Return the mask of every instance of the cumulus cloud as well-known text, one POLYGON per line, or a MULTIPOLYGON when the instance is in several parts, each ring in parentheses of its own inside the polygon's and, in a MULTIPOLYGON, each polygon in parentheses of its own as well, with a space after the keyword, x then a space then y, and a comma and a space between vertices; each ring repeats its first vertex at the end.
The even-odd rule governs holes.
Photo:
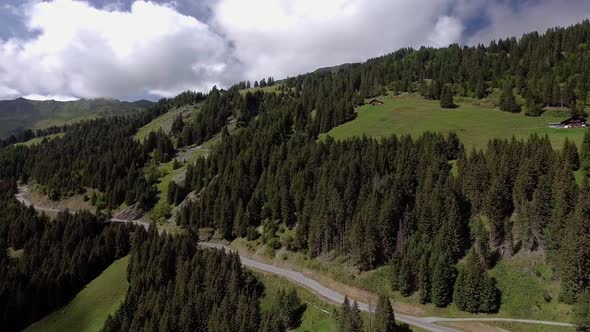
POLYGON ((280 77, 306 72, 320 67, 347 62, 356 62, 404 47, 435 43, 446 44, 459 41, 461 26, 459 21, 443 14, 452 2, 448 0, 427 0, 405 1, 379 0, 364 1, 360 0, 300 0, 296 1, 284 0, 220 0, 214 7, 213 25, 235 43, 237 56, 248 65, 246 76, 274 75, 280 77))
POLYGON ((50 0, 5 0, 9 6, 0 7, 0 31, 11 31, 16 16, 27 31, 7 39, 0 33, 0 99, 22 96, 37 98, 53 97, 57 98, 86 97, 172 96, 186 89, 206 91, 214 85, 226 87, 238 81, 273 76, 278 79, 311 71, 321 67, 361 61, 405 47, 435 46, 442 47, 456 42, 473 44, 553 26, 576 23, 590 15, 590 2, 575 0, 497 0, 369 0, 154 0, 150 1, 130 0, 50 0))
POLYGON ((0 91, 1 97, 13 97, 17 95, 56 95, 82 97, 99 97, 124 96, 144 92, 164 96, 173 95, 184 89, 206 90, 213 84, 227 84, 236 75, 240 65, 232 56, 227 41, 215 33, 205 24, 190 16, 181 15, 170 6, 141 1, 134 2, 129 11, 105 8, 97 9, 85 2, 65 0, 33 3, 25 12, 27 29, 38 32, 32 39, 10 39, 0 44, 0 91))
POLYGON ((460 20, 454 17, 446 16, 441 16, 438 20, 433 31, 428 39, 430 46, 437 47, 444 47, 456 42, 460 40, 463 29, 463 26, 460 20))

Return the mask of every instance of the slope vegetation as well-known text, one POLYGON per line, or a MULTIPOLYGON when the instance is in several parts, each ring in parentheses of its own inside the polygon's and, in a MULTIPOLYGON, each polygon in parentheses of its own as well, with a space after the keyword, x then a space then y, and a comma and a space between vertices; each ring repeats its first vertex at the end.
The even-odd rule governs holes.
POLYGON ((76 331, 85 332, 100 331, 105 321, 109 314, 114 314, 125 297, 128 286, 128 282, 126 278, 126 271, 129 260, 129 256, 116 261, 100 275, 89 284, 67 305, 63 308, 56 311, 28 327, 25 332, 34 332, 38 331, 49 332, 54 331, 58 332, 76 331))
POLYGON ((513 135, 517 138, 526 138, 531 134, 548 135, 553 147, 557 149, 561 148, 566 138, 580 143, 584 133, 584 128, 570 129, 561 129, 549 128, 546 124, 563 120, 568 116, 554 116, 548 112, 544 117, 528 117, 521 113, 515 113, 503 112, 493 106, 492 98, 480 101, 467 98, 457 100, 458 108, 451 110, 441 108, 438 101, 424 99, 414 94, 405 93, 398 96, 389 95, 377 98, 385 104, 374 106, 367 104, 356 109, 358 115, 354 120, 336 127, 326 134, 336 139, 341 139, 365 135, 375 137, 386 137, 394 134, 398 135, 409 134, 416 138, 426 131, 439 132, 446 132, 455 131, 469 151, 472 147, 485 148, 489 140, 493 138, 510 139, 513 135))
POLYGON ((62 102, 52 100, 44 101, 35 101, 22 98, 12 100, 0 101, 0 137, 4 137, 17 130, 22 129, 40 129, 52 126, 58 126, 72 121, 117 115, 130 114, 150 107, 153 103, 145 100, 133 102, 123 102, 113 99, 83 99, 74 101, 62 102))

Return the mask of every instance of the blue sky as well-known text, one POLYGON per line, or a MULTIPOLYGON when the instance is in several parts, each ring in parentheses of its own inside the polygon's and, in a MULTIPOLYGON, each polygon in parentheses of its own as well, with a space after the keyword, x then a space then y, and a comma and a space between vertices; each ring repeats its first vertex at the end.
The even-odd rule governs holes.
POLYGON ((110 97, 122 99, 156 98, 172 96, 186 89, 206 91, 214 85, 226 87, 240 80, 255 80, 272 75, 277 79, 340 63, 361 61, 405 47, 433 46, 438 47, 454 43, 473 45, 502 37, 517 36, 529 31, 569 25, 590 17, 590 1, 584 0, 412 0, 167 0, 147 1, 125 0, 93 0, 87 1, 65 0, 0 0, 0 100, 22 96, 38 99, 50 98, 59 99, 110 97))

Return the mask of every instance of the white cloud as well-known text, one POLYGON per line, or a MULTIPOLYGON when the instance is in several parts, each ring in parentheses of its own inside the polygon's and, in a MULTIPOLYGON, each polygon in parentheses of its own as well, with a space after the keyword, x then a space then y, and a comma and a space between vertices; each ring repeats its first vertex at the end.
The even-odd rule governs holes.
POLYGON ((459 41, 460 33, 460 21, 442 15, 450 5, 451 0, 420 0, 412 1, 390 0, 300 0, 296 1, 286 0, 220 0, 214 8, 214 26, 231 40, 235 42, 237 56, 248 65, 247 77, 254 78, 271 75, 282 77, 306 72, 324 66, 335 65, 346 62, 355 62, 393 51, 401 47, 418 46, 432 42, 433 38, 446 44, 459 41), (438 21, 438 28, 449 30, 439 36, 433 33, 437 28, 438 21))
POLYGON ((558 25, 570 25, 590 16, 590 1, 568 0, 529 0, 516 3, 511 0, 488 1, 484 0, 209 0, 167 0, 149 1, 115 0, 97 9, 86 1, 66 0, 26 0, 22 6, 6 8, 24 19, 30 36, 0 41, 0 99, 22 96, 67 98, 74 97, 120 97, 146 95, 171 96, 185 89, 207 90, 214 84, 226 87, 243 79, 253 80, 268 76, 281 78, 311 71, 321 67, 361 61, 405 47, 444 46, 457 42, 477 43, 558 25), (490 23, 479 31, 473 31, 472 22, 481 21, 490 23))
POLYGON ((79 100, 77 98, 69 96, 55 95, 47 95, 29 94, 31 95, 27 95, 23 96, 23 98, 31 100, 37 100, 41 101, 46 100, 67 101, 79 100))
POLYGON ((117 97, 141 93, 146 91, 164 95, 173 95, 184 89, 206 90, 213 84, 229 83, 239 67, 237 61, 233 59, 226 41, 207 26, 193 17, 181 15, 170 6, 141 1, 134 2, 129 12, 115 9, 97 9, 84 2, 67 0, 33 3, 26 11, 27 27, 40 33, 31 39, 13 39, 0 43, 0 97, 13 97, 17 95, 62 95, 80 97, 117 97))
POLYGON ((448 16, 441 16, 438 20, 434 28, 434 30, 431 34, 428 39, 429 45, 435 47, 445 47, 460 40, 463 30, 463 26, 460 20, 456 18, 448 16))

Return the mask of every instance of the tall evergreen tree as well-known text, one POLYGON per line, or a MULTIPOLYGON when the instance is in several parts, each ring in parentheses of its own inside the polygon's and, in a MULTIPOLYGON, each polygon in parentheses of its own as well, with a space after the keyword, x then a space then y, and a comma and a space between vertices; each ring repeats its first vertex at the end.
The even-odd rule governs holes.
POLYGON ((461 310, 474 313, 483 312, 495 312, 498 308, 498 302, 497 291, 494 285, 494 281, 487 276, 485 266, 474 250, 471 250, 467 256, 465 265, 460 270, 455 285, 454 298, 454 302, 461 310))
POLYGON ((388 297, 380 295, 376 309, 375 314, 374 332, 392 332, 396 331, 396 327, 395 316, 392 306, 388 297))
POLYGON ((511 82, 505 82, 500 98, 500 110, 508 112, 517 113, 521 111, 520 107, 517 103, 513 91, 513 86, 511 82))
POLYGON ((436 260, 432 278, 432 293, 431 297, 432 303, 439 307, 445 307, 452 302, 453 292, 453 286, 455 282, 456 272, 455 264, 452 258, 450 251, 446 250, 444 252, 439 254, 436 260))
POLYGON ((570 220, 566 221, 566 227, 562 241, 562 248, 560 258, 562 285, 562 292, 560 297, 564 302, 572 304, 576 302, 577 296, 590 286, 590 237, 587 235, 590 234, 590 194, 587 186, 588 183, 586 179, 585 185, 578 199, 575 214, 570 220))
POLYGON ((453 97, 453 93, 452 88, 449 84, 445 84, 442 90, 442 92, 440 100, 440 106, 443 108, 455 108, 456 106, 454 103, 453 97))

